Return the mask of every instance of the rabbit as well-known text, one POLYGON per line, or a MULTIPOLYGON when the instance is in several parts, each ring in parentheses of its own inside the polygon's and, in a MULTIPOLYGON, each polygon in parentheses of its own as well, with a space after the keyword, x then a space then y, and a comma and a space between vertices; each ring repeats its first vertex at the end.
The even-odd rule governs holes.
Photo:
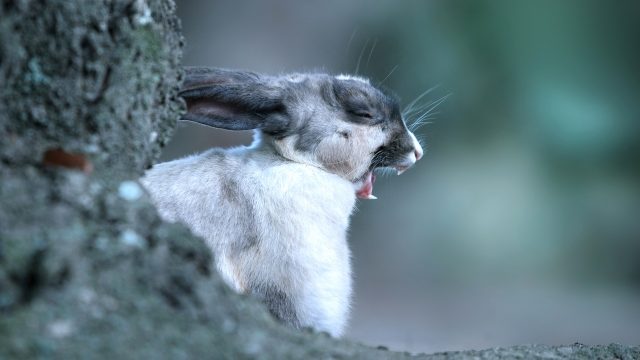
POLYGON ((238 293, 250 294, 262 301, 275 318, 294 328, 310 327, 337 337, 343 335, 348 317, 352 287, 350 259, 347 237, 350 217, 357 198, 373 199, 374 170, 378 168, 394 168, 401 174, 423 156, 423 149, 403 120, 397 98, 378 88, 362 77, 313 73, 270 76, 250 72, 197 67, 186 69, 186 78, 179 94, 186 102, 187 112, 182 119, 214 127, 233 130, 255 129, 254 141, 250 146, 226 149, 214 148, 199 154, 155 165, 140 179, 162 217, 170 222, 182 222, 204 239, 214 254, 215 266, 226 283, 238 293))

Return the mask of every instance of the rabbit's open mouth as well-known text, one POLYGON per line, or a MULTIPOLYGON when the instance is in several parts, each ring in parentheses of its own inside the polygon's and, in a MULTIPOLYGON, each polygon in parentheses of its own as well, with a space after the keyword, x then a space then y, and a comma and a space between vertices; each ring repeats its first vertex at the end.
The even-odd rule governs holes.
POLYGON ((375 182, 376 176, 372 170, 365 173, 363 177, 357 181, 357 184, 363 183, 356 191, 356 197, 363 199, 377 199, 373 194, 373 185, 375 182))
POLYGON ((422 151, 420 148, 419 152, 411 153, 399 162, 390 165, 374 166, 372 165, 368 171, 354 182, 356 189, 356 196, 361 199, 377 199, 377 197, 373 195, 373 188, 376 178, 375 171, 382 169, 395 170, 398 176, 400 175, 415 164, 416 160, 422 157, 422 151))

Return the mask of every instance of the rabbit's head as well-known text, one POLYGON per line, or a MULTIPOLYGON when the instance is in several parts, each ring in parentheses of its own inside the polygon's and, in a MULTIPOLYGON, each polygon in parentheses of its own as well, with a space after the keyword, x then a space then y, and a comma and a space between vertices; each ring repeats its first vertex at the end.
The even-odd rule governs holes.
POLYGON ((338 175, 352 182, 359 198, 373 198, 372 191, 376 168, 395 168, 400 174, 422 157, 423 151, 415 136, 407 127, 402 117, 398 101, 395 97, 370 84, 368 80, 357 77, 320 74, 298 74, 279 76, 264 76, 249 72, 204 68, 187 68, 185 81, 180 94, 186 101, 188 111, 183 119, 219 128, 235 130, 259 129, 272 142, 280 155, 292 161, 312 165, 338 175))

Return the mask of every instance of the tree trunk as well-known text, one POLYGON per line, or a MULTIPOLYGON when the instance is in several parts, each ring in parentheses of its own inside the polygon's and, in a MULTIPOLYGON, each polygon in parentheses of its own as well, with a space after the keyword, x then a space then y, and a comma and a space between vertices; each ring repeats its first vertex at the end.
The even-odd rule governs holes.
MULTIPOLYGON (((0 271, 0 358, 253 358, 401 358, 409 356, 333 339, 325 334, 295 332, 276 323, 258 302, 234 293, 224 285, 211 266, 211 255, 203 242, 181 226, 162 222, 136 179, 155 161, 162 145, 168 140, 184 105, 177 97, 182 40, 172 0, 104 0, 82 1, 48 0, 0 0, 0 271)), ((589 347, 577 345, 559 348, 529 347, 431 355, 423 358, 493 358, 521 356, 595 357, 640 358, 640 349, 619 346, 589 347)))

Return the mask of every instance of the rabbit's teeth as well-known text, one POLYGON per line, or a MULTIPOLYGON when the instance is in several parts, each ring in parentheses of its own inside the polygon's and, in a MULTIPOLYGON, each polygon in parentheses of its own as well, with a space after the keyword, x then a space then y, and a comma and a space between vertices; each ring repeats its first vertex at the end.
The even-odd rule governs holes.
POLYGON ((404 173, 409 167, 410 166, 397 166, 395 167, 398 176, 404 173))
POLYGON ((376 176, 371 170, 365 174, 362 181, 362 185, 360 187, 356 192, 356 196, 359 198, 372 200, 373 199, 378 199, 372 194, 373 190, 373 185, 375 181, 376 176))

